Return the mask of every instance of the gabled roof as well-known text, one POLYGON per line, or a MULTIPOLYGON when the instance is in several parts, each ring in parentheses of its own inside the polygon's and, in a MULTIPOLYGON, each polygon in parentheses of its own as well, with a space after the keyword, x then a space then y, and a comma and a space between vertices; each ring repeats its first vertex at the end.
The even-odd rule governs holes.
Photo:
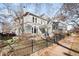
POLYGON ((15 18, 15 20, 18 19, 22 18, 28 15, 31 15, 35 17, 39 18, 43 20, 48 21, 47 19, 42 18, 42 17, 29 12, 26 12, 26 13, 19 17, 15 18))

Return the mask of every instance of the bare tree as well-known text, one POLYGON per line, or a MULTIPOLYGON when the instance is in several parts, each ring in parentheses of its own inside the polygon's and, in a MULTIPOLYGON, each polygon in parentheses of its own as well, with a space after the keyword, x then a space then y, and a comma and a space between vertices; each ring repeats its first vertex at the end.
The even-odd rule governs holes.
POLYGON ((7 17, 9 17, 3 14, 0 14, 0 19, 3 21, 0 21, 2 26, 1 25, 2 31, 3 32, 10 32, 11 26, 10 28, 10 24, 7 20, 7 17))
MULTIPOLYGON (((7 12, 11 15, 12 19, 13 17, 12 22, 17 22, 18 20, 18 23, 17 23, 19 27, 18 31, 19 29, 19 34, 24 32, 24 23, 23 25, 24 21, 24 20, 22 16, 23 16, 24 13, 23 6, 24 8, 23 4, 19 4, 19 5, 16 10, 11 9, 11 5, 10 7, 11 4, 3 4, 5 5, 7 10, 9 11, 7 12)), ((13 26, 15 25, 14 23, 13 26)), ((16 6, 15 5, 15 7, 16 7, 16 6)))

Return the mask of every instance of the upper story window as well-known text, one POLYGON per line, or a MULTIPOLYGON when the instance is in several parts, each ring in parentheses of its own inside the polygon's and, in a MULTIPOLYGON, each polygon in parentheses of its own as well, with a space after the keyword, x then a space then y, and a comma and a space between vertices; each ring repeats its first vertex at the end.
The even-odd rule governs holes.
POLYGON ((32 21, 33 19, 33 23, 37 23, 37 18, 35 17, 33 17, 32 21))
POLYGON ((58 24, 60 23, 56 22, 53 22, 52 27, 52 29, 56 30, 57 28, 58 30, 58 24))
POLYGON ((35 18, 35 23, 37 23, 37 18, 35 18))
POLYGON ((32 20, 33 20, 33 24, 34 22, 34 16, 32 20))

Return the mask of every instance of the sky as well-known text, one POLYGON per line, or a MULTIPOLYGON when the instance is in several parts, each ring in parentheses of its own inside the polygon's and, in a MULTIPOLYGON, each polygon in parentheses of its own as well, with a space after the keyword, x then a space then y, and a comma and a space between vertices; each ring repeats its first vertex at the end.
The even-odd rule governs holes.
MULTIPOLYGON (((43 14, 43 13, 49 16, 53 16, 60 7, 61 9, 62 4, 60 3, 37 3, 39 4, 33 3, 22 3, 21 5, 25 7, 22 7, 27 9, 27 11, 37 14, 43 14)), ((4 4, 0 3, 0 10, 6 9, 6 5, 9 5, 11 9, 17 10, 17 9, 20 4, 18 3, 14 3, 10 4, 12 3, 8 4, 10 3, 5 4, 3 3, 4 4)))

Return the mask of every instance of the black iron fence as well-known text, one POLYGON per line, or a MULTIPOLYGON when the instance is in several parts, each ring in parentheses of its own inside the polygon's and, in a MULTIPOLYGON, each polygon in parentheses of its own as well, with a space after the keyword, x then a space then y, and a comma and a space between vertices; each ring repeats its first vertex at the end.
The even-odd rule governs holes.
MULTIPOLYGON (((14 56, 19 55, 21 55, 19 56, 24 55, 29 55, 41 49, 48 47, 49 46, 53 44, 51 43, 56 43, 57 42, 63 38, 64 38, 64 35, 60 35, 62 34, 58 35, 56 35, 52 38, 50 39, 36 40, 28 40, 27 39, 26 44, 22 45, 18 45, 16 46, 10 45, 12 48, 11 52, 10 50, 7 55, 16 55, 14 56)), ((14 44, 16 45, 15 42, 14 44)))
POLYGON ((53 44, 50 42, 45 41, 47 40, 38 40, 40 41, 31 40, 30 42, 25 45, 27 46, 25 46, 17 49, 15 48, 20 46, 12 47, 15 49, 13 51, 8 54, 14 53, 12 54, 14 55, 29 55, 39 50, 47 47, 53 44))

